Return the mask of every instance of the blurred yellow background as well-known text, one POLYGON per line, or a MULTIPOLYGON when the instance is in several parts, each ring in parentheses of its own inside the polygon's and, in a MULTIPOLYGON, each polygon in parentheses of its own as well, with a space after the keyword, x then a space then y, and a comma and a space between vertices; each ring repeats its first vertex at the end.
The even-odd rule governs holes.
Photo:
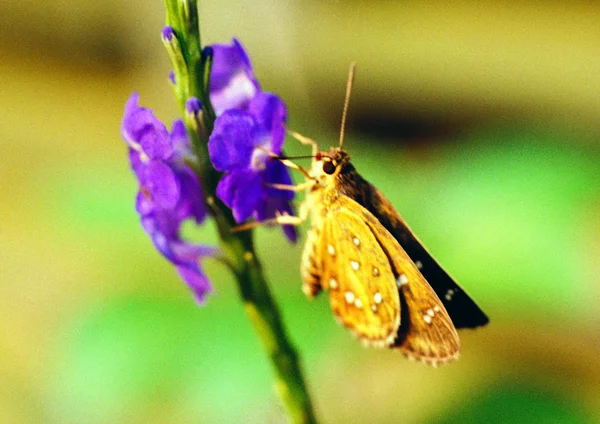
MULTIPOLYGON (((226 42, 236 35, 248 50, 263 88, 278 94, 288 103, 290 127, 329 146, 336 144, 348 63, 359 62, 345 145, 359 171, 385 193, 432 252, 492 318, 489 328, 461 332, 462 359, 438 370, 407 361, 396 352, 364 348, 332 319, 326 297, 309 303, 300 291, 299 260, 302 245, 288 246, 278 229, 257 229, 258 247, 289 333, 300 352, 317 414, 323 422, 434 423, 587 423, 600 422, 600 144, 600 7, 581 2, 554 3, 520 2, 506 8, 490 2, 435 3, 320 1, 299 2, 239 1, 199 2, 204 43, 226 42)), ((183 423, 286 422, 272 387, 271 369, 244 314, 235 285, 223 266, 208 260, 206 267, 217 292, 200 308, 169 264, 154 250, 134 211, 135 181, 128 164, 119 128, 125 102, 133 90, 140 92, 141 102, 168 123, 178 115, 167 78, 170 65, 159 38, 165 12, 161 2, 24 1, 0 3, 0 196, 0 423, 183 423)), ((210 225, 188 232, 210 243, 216 240, 210 225)), ((288 153, 300 154, 304 149, 288 141, 288 153)))

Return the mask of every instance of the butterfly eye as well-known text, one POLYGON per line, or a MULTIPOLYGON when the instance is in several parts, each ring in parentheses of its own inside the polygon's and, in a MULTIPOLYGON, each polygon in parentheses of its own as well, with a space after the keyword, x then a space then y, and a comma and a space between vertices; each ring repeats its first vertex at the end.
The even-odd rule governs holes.
POLYGON ((336 165, 331 161, 327 161, 323 163, 323 170, 326 174, 330 175, 334 173, 336 169, 336 165))

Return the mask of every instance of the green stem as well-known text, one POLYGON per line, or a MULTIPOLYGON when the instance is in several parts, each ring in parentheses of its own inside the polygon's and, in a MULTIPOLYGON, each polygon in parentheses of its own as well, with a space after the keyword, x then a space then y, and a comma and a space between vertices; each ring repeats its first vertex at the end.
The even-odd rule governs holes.
POLYGON ((174 90, 184 121, 198 160, 194 165, 202 184, 204 198, 218 229, 221 247, 235 275, 246 312, 256 331, 269 357, 275 372, 275 387, 292 421, 296 423, 312 423, 316 422, 307 388, 302 373, 298 356, 286 334, 278 308, 272 297, 254 248, 252 231, 232 232, 232 228, 237 225, 230 211, 216 196, 216 187, 221 175, 211 166, 207 148, 208 138, 213 127, 215 116, 209 101, 208 83, 212 56, 203 52, 201 47, 196 0, 165 0, 167 12, 166 23, 175 31, 175 39, 164 40, 173 64, 176 82, 174 90), (186 111, 186 103, 192 96, 202 101, 202 113, 192 118, 186 111))

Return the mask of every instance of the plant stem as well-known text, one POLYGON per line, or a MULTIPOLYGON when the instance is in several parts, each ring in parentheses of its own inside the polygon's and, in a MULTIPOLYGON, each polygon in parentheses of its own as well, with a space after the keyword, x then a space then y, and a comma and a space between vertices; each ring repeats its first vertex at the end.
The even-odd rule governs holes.
POLYGON ((210 164, 207 146, 210 133, 213 127, 215 116, 210 104, 208 84, 212 60, 211 49, 201 49, 196 0, 165 0, 167 24, 173 28, 176 38, 165 42, 173 64, 175 75, 175 94, 190 138, 198 159, 195 167, 202 185, 205 201, 217 225, 221 247, 235 275, 246 312, 267 353, 275 371, 275 387, 292 421, 296 423, 312 423, 316 422, 307 388, 302 373, 298 356, 295 349, 287 337, 277 305, 274 301, 264 276, 260 262, 255 253, 252 231, 232 232, 232 228, 237 225, 230 211, 216 196, 216 187, 221 175, 210 164), (192 97, 201 99, 202 111, 198 119, 190 118, 186 112, 186 102, 192 97))

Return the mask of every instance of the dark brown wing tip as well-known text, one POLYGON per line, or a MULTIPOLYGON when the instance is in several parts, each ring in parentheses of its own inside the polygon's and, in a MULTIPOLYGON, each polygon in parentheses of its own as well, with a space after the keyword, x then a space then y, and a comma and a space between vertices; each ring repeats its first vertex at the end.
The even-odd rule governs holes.
POLYGON ((482 312, 482 317, 480 317, 478 321, 466 323, 457 320, 456 324, 453 318, 453 323, 455 323, 455 328, 458 330, 475 330, 486 326, 490 324, 490 318, 482 312))

